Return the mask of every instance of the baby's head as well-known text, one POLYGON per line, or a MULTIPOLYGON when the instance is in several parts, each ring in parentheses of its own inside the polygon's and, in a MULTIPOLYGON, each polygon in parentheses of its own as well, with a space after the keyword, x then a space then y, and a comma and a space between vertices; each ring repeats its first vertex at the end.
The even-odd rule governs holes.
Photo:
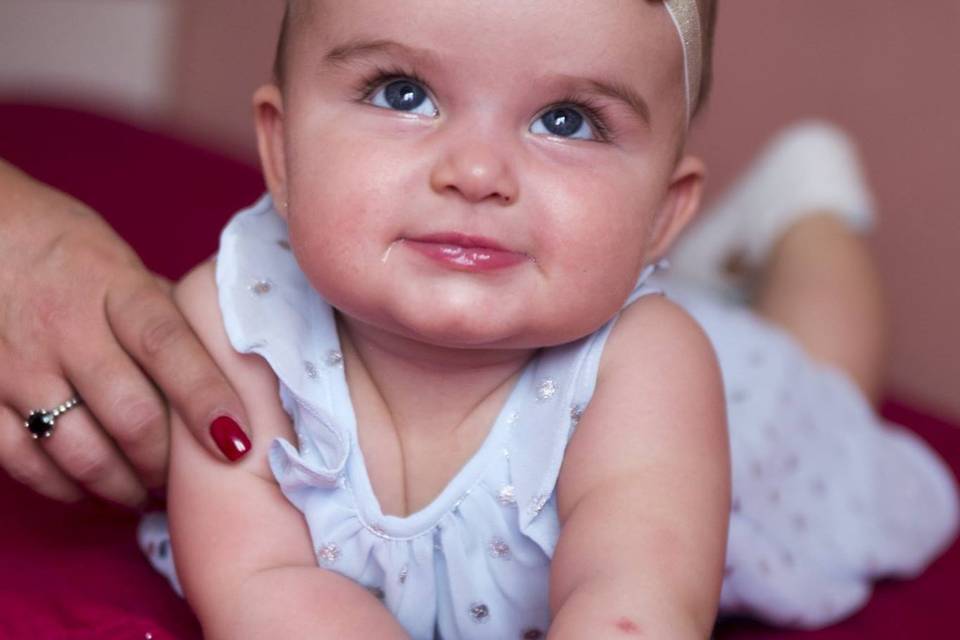
POLYGON ((689 107, 684 47, 672 14, 660 0, 349 0, 290 0, 277 61, 277 82, 260 89, 255 98, 260 151, 267 183, 280 213, 287 218, 295 256, 314 286, 345 316, 366 326, 438 345, 462 347, 537 347, 569 341, 597 329, 619 309, 643 267, 663 255, 698 207, 703 175, 701 162, 683 153, 689 114, 700 108, 709 85, 709 61, 715 0, 701 0, 702 75, 689 107))

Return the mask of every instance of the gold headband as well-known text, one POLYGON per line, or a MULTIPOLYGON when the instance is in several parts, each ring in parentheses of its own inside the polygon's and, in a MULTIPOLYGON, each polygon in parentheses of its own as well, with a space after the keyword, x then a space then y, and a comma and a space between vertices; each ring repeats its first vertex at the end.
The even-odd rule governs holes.
POLYGON ((684 54, 686 89, 687 118, 688 124, 691 119, 698 100, 701 86, 703 67, 703 42, 701 21, 697 0, 664 0, 664 4, 669 12, 680 36, 684 54))

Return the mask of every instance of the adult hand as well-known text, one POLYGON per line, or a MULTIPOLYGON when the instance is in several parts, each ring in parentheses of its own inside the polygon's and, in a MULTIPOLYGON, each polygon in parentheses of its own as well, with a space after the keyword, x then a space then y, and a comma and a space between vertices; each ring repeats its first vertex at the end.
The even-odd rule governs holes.
POLYGON ((146 490, 165 484, 169 447, 168 401, 208 451, 222 460, 236 460, 250 450, 250 440, 241 428, 247 418, 240 400, 184 320, 170 297, 170 284, 148 272, 130 248, 92 210, 0 161, 0 465, 14 478, 49 497, 65 501, 78 500, 87 491, 113 502, 135 506, 146 500, 146 490), (83 403, 58 417, 50 436, 35 441, 23 423, 31 410, 55 408, 77 394, 83 403))

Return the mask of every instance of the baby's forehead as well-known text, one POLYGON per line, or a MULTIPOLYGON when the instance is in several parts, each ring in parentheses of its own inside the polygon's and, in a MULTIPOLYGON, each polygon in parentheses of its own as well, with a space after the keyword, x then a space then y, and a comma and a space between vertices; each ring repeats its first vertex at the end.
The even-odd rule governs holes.
POLYGON ((480 2, 458 0, 288 0, 288 19, 307 39, 325 41, 335 47, 347 40, 407 40, 411 34, 440 52, 456 55, 459 51, 475 59, 496 49, 529 54, 528 64, 553 62, 574 63, 583 58, 599 59, 613 63, 620 61, 640 67, 653 63, 662 68, 682 58, 679 39, 660 0, 489 0, 480 2))

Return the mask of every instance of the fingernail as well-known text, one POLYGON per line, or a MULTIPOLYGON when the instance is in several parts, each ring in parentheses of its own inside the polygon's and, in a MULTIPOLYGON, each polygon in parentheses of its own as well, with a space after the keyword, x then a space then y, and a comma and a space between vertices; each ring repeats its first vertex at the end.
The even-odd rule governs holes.
POLYGON ((220 416, 213 421, 210 428, 210 432, 219 449, 231 462, 236 461, 245 456, 251 448, 250 440, 235 420, 227 416, 220 416))

